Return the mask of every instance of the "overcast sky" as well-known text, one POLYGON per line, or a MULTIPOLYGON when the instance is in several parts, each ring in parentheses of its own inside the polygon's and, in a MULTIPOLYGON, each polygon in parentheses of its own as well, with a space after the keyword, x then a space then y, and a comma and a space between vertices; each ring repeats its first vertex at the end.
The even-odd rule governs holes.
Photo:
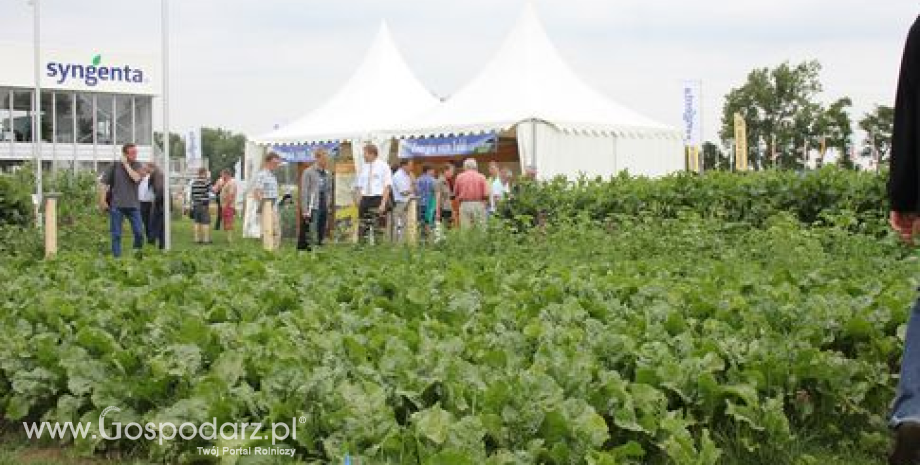
MULTIPOLYGON (((920 10, 916 0, 774 0, 767 2, 720 0, 538 0, 533 2, 550 36, 565 59, 583 79, 617 101, 658 120, 679 127, 681 112, 681 81, 692 77, 703 80, 705 136, 716 137, 724 93, 741 84, 751 68, 775 65, 786 60, 818 59, 824 65, 825 101, 844 95, 854 98, 856 118, 875 105, 892 102, 904 36, 920 10)), ((476 74, 491 57, 520 14, 526 0, 172 0, 171 5, 172 77, 174 130, 199 126, 220 126, 254 135, 304 114, 330 96, 356 68, 382 20, 388 21, 398 46, 419 78, 438 95, 450 95, 476 74)), ((83 47, 160 54, 159 0, 42 0, 43 41, 50 46, 83 47)), ((0 41, 29 42, 32 36, 31 8, 26 0, 0 0, 0 41)))

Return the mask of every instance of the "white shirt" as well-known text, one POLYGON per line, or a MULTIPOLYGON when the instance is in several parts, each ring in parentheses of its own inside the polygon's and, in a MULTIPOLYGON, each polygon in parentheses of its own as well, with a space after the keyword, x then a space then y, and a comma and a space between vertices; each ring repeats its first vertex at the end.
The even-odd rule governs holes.
POLYGON ((150 180, 150 174, 143 177, 138 186, 138 200, 141 202, 154 202, 154 194, 149 184, 150 180))
POLYGON ((408 173, 404 169, 399 169, 393 177, 393 187, 394 191, 393 193, 395 202, 400 203, 408 202, 412 192, 412 180, 408 173))
POLYGON ((502 181, 500 177, 496 177, 491 184, 490 191, 490 210, 494 212, 496 210, 498 201, 504 198, 506 191, 505 186, 502 181))
POLYGON ((369 197, 378 196, 382 196, 383 192, 386 187, 391 187, 393 183, 393 177, 389 166, 379 158, 371 163, 363 163, 354 184, 355 188, 360 191, 361 195, 369 197))

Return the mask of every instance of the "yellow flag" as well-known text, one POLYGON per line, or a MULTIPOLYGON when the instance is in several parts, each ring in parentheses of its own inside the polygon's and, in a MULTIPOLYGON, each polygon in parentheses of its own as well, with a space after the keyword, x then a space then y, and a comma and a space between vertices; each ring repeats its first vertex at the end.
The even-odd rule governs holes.
POLYGON ((736 150, 735 161, 737 171, 746 171, 748 168, 748 154, 747 133, 746 122, 740 113, 735 113, 734 118, 734 126, 736 150))

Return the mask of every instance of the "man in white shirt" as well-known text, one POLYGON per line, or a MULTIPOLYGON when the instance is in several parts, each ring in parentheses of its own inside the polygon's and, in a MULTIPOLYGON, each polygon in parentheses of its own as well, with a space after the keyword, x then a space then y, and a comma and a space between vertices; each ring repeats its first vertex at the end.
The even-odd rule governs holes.
POLYGON ((366 145, 363 153, 364 161, 355 180, 354 189, 359 210, 359 221, 358 238, 359 242, 368 239, 370 231, 374 231, 374 226, 378 219, 385 214, 387 203, 393 183, 393 177, 389 166, 379 158, 378 148, 373 145, 366 145))
POLYGON ((153 210, 153 206, 155 198, 151 181, 150 174, 146 174, 141 180, 138 185, 138 199, 140 203, 140 208, 141 218, 145 234, 148 244, 154 244, 155 238, 151 226, 151 217, 153 210))
POLYGON ((399 167, 393 177, 394 206, 393 211, 393 217, 394 237, 396 241, 401 243, 405 240, 408 223, 408 203, 414 191, 409 161, 405 160, 400 160, 399 167))

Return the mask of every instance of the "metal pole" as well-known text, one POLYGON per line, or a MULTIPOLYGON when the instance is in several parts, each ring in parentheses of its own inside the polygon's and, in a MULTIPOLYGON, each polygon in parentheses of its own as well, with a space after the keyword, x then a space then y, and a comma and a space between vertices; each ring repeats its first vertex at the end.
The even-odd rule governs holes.
POLYGON ((537 137, 536 133, 537 129, 536 123, 536 119, 531 119, 532 143, 532 167, 538 174, 540 171, 537 164, 537 137))
MULTIPOLYGON (((34 93, 33 98, 32 139, 33 157, 36 164, 35 170, 36 184, 36 198, 39 205, 43 205, 43 188, 42 184, 43 180, 43 175, 41 145, 41 59, 40 36, 40 0, 32 0, 34 19, 34 93)), ((41 219, 38 219, 39 225, 43 224, 41 219)))
POLYGON ((162 97, 163 105, 163 125, 164 177, 164 247, 167 251, 171 249, 171 174, 170 151, 169 106, 169 51, 168 0, 161 0, 162 10, 162 65, 163 93, 162 97))

